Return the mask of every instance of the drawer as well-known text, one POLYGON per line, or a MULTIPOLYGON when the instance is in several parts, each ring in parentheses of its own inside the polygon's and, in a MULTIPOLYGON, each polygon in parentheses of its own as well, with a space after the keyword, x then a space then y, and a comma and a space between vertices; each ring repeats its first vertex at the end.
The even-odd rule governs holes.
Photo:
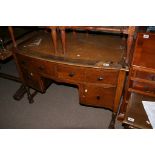
POLYGON ((116 85, 117 83, 118 75, 119 71, 117 70, 109 69, 105 70, 107 69, 99 69, 89 68, 91 69, 87 69, 86 72, 86 82, 95 83, 102 83, 116 85))
POLYGON ((29 57, 18 54, 16 54, 18 62, 21 67, 26 68, 33 67, 29 64, 31 64, 31 59, 29 57))
POLYGON ((155 85, 154 85, 147 83, 137 82, 133 82, 133 89, 139 90, 144 92, 151 93, 155 94, 155 85))
POLYGON ((37 90, 41 92, 44 92, 44 88, 45 89, 43 85, 43 83, 39 76, 35 72, 27 70, 28 69, 22 68, 21 67, 21 72, 22 72, 25 84, 32 88, 37 90))
POLYGON ((137 78, 148 80, 153 81, 155 81, 155 74, 153 73, 146 72, 142 71, 133 71, 132 76, 136 77, 137 78))
POLYGON ((35 70, 36 72, 40 74, 44 74, 50 76, 55 76, 55 64, 51 62, 48 62, 43 60, 32 58, 31 57, 31 62, 32 66, 35 70))
POLYGON ((40 59, 28 57, 29 56, 18 55, 17 57, 20 65, 24 68, 33 70, 38 73, 41 74, 47 74, 51 76, 54 76, 55 74, 55 64, 51 62, 45 61, 40 59))
POLYGON ((84 69, 81 67, 74 66, 61 64, 58 64, 57 69, 57 74, 58 78, 64 81, 75 82, 79 82, 84 81, 84 69))
POLYGON ((105 87, 94 85, 85 85, 80 88, 80 100, 81 104, 92 106, 98 107, 102 107, 107 108, 113 110, 113 107, 115 95, 115 89, 117 88, 113 87, 105 87))

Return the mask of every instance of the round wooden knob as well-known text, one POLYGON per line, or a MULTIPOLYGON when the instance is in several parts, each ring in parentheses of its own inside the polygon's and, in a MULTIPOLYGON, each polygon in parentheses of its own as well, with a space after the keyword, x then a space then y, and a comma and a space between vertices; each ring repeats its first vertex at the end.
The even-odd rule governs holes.
POLYGON ((71 77, 72 77, 76 74, 74 72, 70 72, 68 75, 71 77))
POLYGON ((100 100, 100 96, 96 96, 96 99, 99 100, 100 100))

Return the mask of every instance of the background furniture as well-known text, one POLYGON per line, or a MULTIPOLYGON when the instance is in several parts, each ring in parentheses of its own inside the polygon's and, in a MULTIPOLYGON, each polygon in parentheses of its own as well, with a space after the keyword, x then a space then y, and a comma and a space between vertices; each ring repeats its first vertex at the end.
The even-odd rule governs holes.
POLYGON ((123 103, 121 107, 121 112, 125 114, 124 124, 129 124, 137 128, 150 128, 151 126, 147 123, 148 119, 146 115, 144 110, 142 104, 142 100, 155 101, 155 50, 155 34, 151 33, 139 33, 136 42, 133 58, 132 65, 131 65, 127 84, 126 89, 125 95, 123 103), (133 117, 136 121, 132 122, 126 118, 131 117, 133 117), (135 110, 130 110, 133 109, 135 110))

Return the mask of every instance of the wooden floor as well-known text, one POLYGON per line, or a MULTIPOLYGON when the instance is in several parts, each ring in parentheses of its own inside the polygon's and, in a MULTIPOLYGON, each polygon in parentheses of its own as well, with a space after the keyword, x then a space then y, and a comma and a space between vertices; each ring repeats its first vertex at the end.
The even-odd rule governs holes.
POLYGON ((121 61, 123 57, 124 53, 124 50, 121 45, 122 45, 122 41, 121 37, 116 35, 100 34, 95 34, 77 33, 76 36, 73 36, 72 32, 67 33, 66 42, 67 46, 67 50, 64 56, 64 53, 63 55, 61 40, 60 41, 60 36, 58 36, 58 51, 59 52, 55 53, 51 36, 49 32, 43 32, 41 31, 25 42, 20 45, 19 47, 22 51, 24 49, 27 51, 35 53, 36 55, 43 54, 47 56, 56 56, 60 58, 63 58, 75 60, 81 60, 85 61, 100 62, 100 61, 105 62, 110 62, 117 63, 121 61), (32 43, 39 43, 40 42, 39 46, 32 43))

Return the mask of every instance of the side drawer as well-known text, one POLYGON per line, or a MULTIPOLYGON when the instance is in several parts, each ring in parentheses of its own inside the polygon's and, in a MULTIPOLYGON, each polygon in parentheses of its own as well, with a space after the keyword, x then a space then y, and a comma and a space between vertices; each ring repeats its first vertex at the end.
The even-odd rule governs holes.
POLYGON ((22 72, 25 84, 32 88, 37 90, 41 92, 44 92, 45 90, 45 86, 44 88, 43 82, 39 76, 38 75, 38 74, 32 71, 30 71, 24 68, 21 68, 21 72, 22 72))
POLYGON ((30 58, 26 56, 18 54, 16 54, 17 59, 20 66, 24 68, 27 68, 32 67, 31 63, 32 63, 30 58))
POLYGON ((55 65, 54 63, 39 59, 35 58, 27 57, 29 56, 19 55, 18 53, 17 58, 18 60, 20 65, 24 68, 29 68, 40 74, 46 74, 52 76, 56 75, 55 74, 55 65))
POLYGON ((84 73, 84 69, 81 67, 68 65, 62 64, 58 64, 57 67, 57 75, 60 80, 72 82, 79 82, 84 81, 84 75, 85 77, 84 73))
POLYGON ((86 69, 86 82, 95 83, 99 83, 103 84, 101 83, 116 85, 117 83, 118 76, 119 72, 118 70, 110 69, 99 69, 89 68, 91 69, 86 69))
POLYGON ((117 88, 113 87, 109 87, 93 85, 83 85, 82 87, 81 85, 79 92, 80 90, 80 100, 81 104, 92 106, 98 107, 102 107, 107 108, 113 110, 113 107, 115 95, 115 89, 117 88))
POLYGON ((31 58, 31 60, 33 67, 37 73, 38 72, 40 74, 44 74, 50 76, 55 76, 55 64, 54 63, 42 60, 33 58, 31 58))

